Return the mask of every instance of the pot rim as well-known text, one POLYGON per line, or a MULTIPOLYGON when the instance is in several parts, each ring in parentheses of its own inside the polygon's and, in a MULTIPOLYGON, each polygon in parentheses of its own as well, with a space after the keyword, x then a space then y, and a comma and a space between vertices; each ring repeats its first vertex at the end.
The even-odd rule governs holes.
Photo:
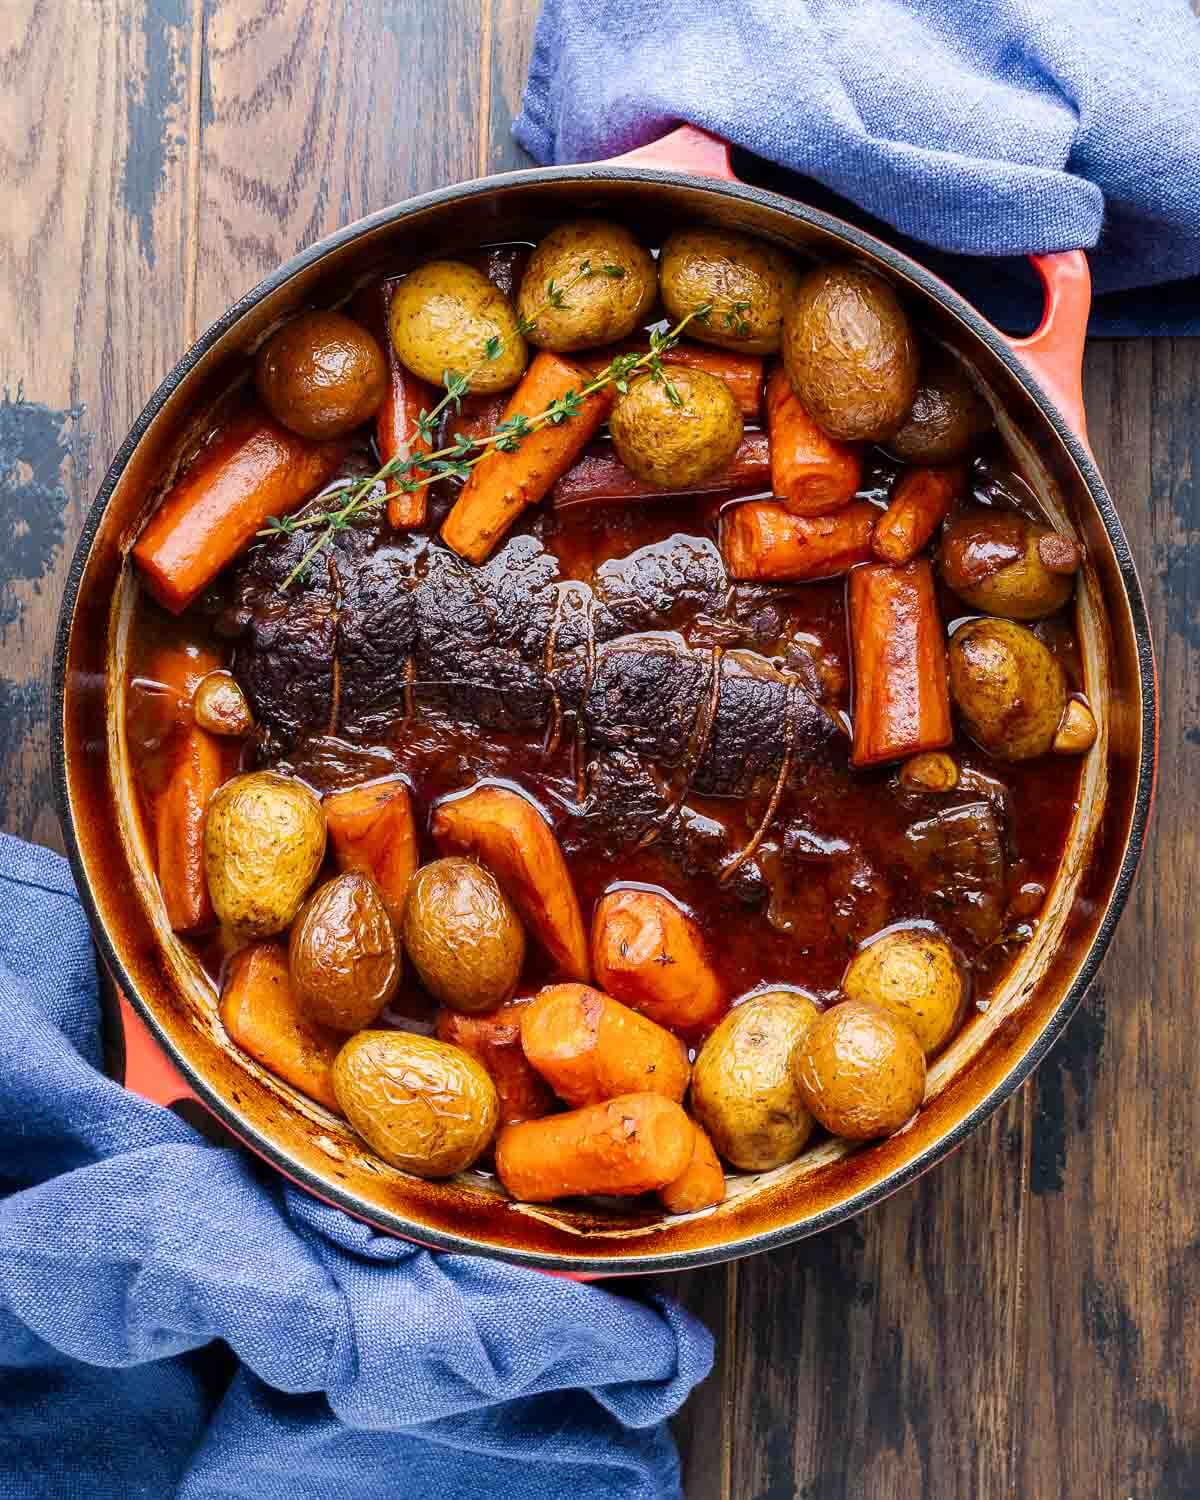
POLYGON ((774 192, 735 181, 653 167, 597 163, 533 168, 474 179, 400 201, 338 229, 292 256, 235 302, 191 346, 160 383, 118 449, 86 515, 65 584, 53 652, 51 746, 56 807, 77 889, 105 964, 156 1041, 208 1110, 240 1141, 310 1193, 379 1228, 431 1248, 485 1256, 536 1269, 588 1275, 646 1274, 712 1265, 773 1249, 845 1222, 907 1185, 952 1152, 1019 1088, 1048 1053, 1081 1002, 1108 947, 1131 890, 1144 844, 1153 800, 1158 740, 1158 697, 1153 646, 1143 593, 1118 513, 1089 450, 1004 338, 972 305, 912 257, 839 218, 774 192), (198 1075, 140 996, 103 921, 93 895, 71 808, 67 771, 65 706, 70 635, 83 576, 108 503, 134 452, 177 387, 212 346, 252 308, 304 270, 350 242, 420 211, 471 200, 526 183, 565 182, 580 186, 613 181, 680 186, 764 206, 828 232, 853 249, 867 252, 919 287, 958 318, 1022 386, 1069 453, 1096 508, 1113 550, 1131 616, 1138 670, 1140 755, 1127 835, 1117 875, 1078 972, 1026 1053, 986 1091, 971 1109, 913 1159, 878 1181, 796 1223, 780 1224, 740 1239, 693 1249, 612 1257, 537 1252, 476 1242, 463 1235, 414 1223, 396 1212, 372 1206, 294 1160, 268 1138, 234 1118, 224 1099, 198 1075))

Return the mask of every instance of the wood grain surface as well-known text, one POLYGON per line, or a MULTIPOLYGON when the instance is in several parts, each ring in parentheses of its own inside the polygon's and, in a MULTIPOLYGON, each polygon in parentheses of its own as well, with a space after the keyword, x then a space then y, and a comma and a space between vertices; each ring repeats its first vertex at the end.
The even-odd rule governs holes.
MULTIPOLYGON (((1193 1015, 1200 958, 1194 875, 1200 850, 1200 497, 1200 343, 1160 340, 1091 345, 1086 380, 1093 445, 1123 514, 1146 588, 1161 662, 1163 749, 1157 834, 1099 983, 1036 1078, 951 1160, 859 1221, 784 1251, 662 1283, 707 1321, 719 1338, 718 1366, 677 1421, 689 1500, 1063 1500, 1179 1500, 1200 1495, 1200 1030, 1193 1015)), ((120 440, 158 381, 197 332, 281 259, 342 223, 412 192, 525 163, 509 133, 529 55, 537 0, 5 0, 0 7, 0 186, 0 826, 60 847, 50 788, 46 721, 51 648, 61 586, 83 514, 120 440)))

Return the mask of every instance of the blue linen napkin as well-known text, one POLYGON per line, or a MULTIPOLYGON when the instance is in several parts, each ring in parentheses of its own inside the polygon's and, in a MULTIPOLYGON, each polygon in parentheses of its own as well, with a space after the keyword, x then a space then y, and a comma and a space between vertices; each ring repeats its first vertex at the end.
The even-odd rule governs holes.
POLYGON ((1062 249, 1087 248, 1098 295, 1093 333, 1200 333, 1200 22, 1183 0, 654 0, 544 0, 522 111, 513 129, 518 141, 542 163, 597 160, 658 138, 682 120, 700 125, 762 159, 743 175, 883 230, 886 239, 947 253, 928 262, 1005 327, 1029 327, 1038 305, 1031 281, 1009 264, 969 262, 961 257, 1009 257, 1062 249), (803 175, 788 179, 765 163, 803 175))
POLYGON ((664 1423, 711 1366, 712 1340, 702 1326, 666 1298, 641 1301, 479 1258, 432 1253, 375 1232, 291 1186, 241 1150, 213 1148, 173 1113, 131 1095, 101 1074, 97 977, 88 929, 65 860, 0 835, 0 1498, 120 1500, 177 1496, 184 1500, 354 1500, 401 1494, 407 1500, 667 1498, 680 1494, 676 1453, 664 1423))

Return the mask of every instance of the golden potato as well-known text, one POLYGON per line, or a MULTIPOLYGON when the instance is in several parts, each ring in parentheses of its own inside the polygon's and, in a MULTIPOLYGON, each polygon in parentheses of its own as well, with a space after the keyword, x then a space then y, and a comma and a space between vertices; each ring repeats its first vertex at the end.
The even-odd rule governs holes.
POLYGON ((888 931, 868 941, 850 961, 841 985, 848 999, 869 1001, 909 1028, 919 1040, 928 1058, 937 1052, 951 1036, 962 1010, 966 987, 964 974, 948 942, 940 934, 921 928, 888 931))
POLYGON ((693 1066, 691 1101, 693 1113, 721 1155, 733 1165, 747 1171, 767 1170, 794 1160, 808 1141, 814 1121, 799 1093, 791 1067, 792 1054, 821 1014, 809 997, 792 991, 776 991, 748 998, 730 1012, 705 1041, 693 1066))
POLYGON ((255 385, 265 406, 279 423, 301 436, 320 441, 341 436, 373 418, 387 391, 388 373, 383 351, 369 331, 343 313, 327 310, 304 313, 282 325, 259 349, 255 365, 255 385))
POLYGON ((962 366, 947 354, 937 354, 923 367, 909 414, 887 445, 889 450, 907 463, 924 466, 948 465, 963 459, 972 445, 993 424, 990 408, 972 384, 962 366))
POLYGON ((459 1047, 413 1033, 378 1030, 360 1032, 345 1042, 334 1065, 333 1083, 338 1102, 349 1123, 386 1162, 424 1178, 448 1177, 471 1166, 489 1145, 499 1120, 496 1089, 483 1066, 459 1047))
POLYGON ((1067 683, 1061 666, 1042 642, 1027 628, 1008 619, 976 619, 956 631, 949 644, 948 662, 951 693, 969 733, 981 746, 999 759, 1015 761, 1037 757, 1051 748, 1067 702, 1067 683))
POLYGON ((1012 619, 1039 620, 1063 607, 1071 597, 1080 560, 1080 550, 1070 538, 1017 512, 987 507, 970 507, 947 522, 938 549, 939 568, 944 581, 965 603, 982 612, 1012 619))
POLYGON ((737 450, 743 434, 743 419, 727 383, 708 373, 666 363, 661 380, 649 372, 636 378, 617 400, 610 418, 610 431, 619 458, 638 478, 665 490, 683 491, 727 466, 737 450))
POLYGON ((468 378, 471 392, 492 393, 514 386, 524 371, 529 355, 511 303, 480 271, 462 261, 442 260, 425 263, 402 279, 393 294, 390 311, 390 336, 400 361, 417 375, 435 385, 443 385, 448 371, 468 378))
POLYGON ((891 286, 867 267, 856 265, 823 266, 805 275, 785 311, 782 347, 783 360, 796 397, 815 422, 832 437, 844 441, 884 441, 893 435, 910 414, 917 388, 918 347, 909 319, 891 286))
POLYGON ((240 937, 266 937, 283 931, 291 925, 320 867, 325 852, 326 825, 319 801, 303 783, 273 772, 253 772, 234 777, 219 789, 209 804, 205 832, 205 862, 208 887, 217 917, 240 937))
POLYGON ((863 1000, 846 1000, 826 1012, 810 1029, 793 1055, 793 1074, 802 1099, 816 1119, 833 1134, 858 1141, 891 1134, 914 1115, 923 1100, 927 1065, 921 1045, 911 1030, 878 1007, 863 1000))
POLYGON ((307 899, 292 929, 289 945, 289 972, 293 991, 306 1013, 323 1024, 345 1032, 356 1031, 372 1023, 395 994, 401 975, 401 960, 393 926, 383 896, 372 880, 359 873, 344 873, 324 883, 307 899))
POLYGON ((491 1011, 508 1000, 514 992, 524 960, 526 936, 516 913, 489 870, 469 859, 453 856, 436 860, 417 870, 410 883, 402 922, 403 944, 426 990, 451 1008, 469 1012, 491 1011))
POLYGON ((197 685, 192 700, 193 715, 197 725, 211 734, 228 737, 244 737, 253 731, 254 723, 250 708, 241 687, 228 671, 216 670, 205 675, 197 685))
POLYGON ((688 326, 688 336, 703 342, 748 353, 774 353, 780 348, 785 307, 789 304, 799 284, 801 275, 789 254, 757 238, 730 230, 698 227, 674 232, 662 247, 659 263, 659 284, 662 303, 675 323, 706 305, 712 308, 706 319, 694 318, 688 326))
POLYGON ((623 226, 600 219, 583 219, 559 225, 536 246, 521 284, 516 305, 530 343, 558 353, 587 349, 624 339, 647 319, 657 294, 655 262, 649 252, 623 226))

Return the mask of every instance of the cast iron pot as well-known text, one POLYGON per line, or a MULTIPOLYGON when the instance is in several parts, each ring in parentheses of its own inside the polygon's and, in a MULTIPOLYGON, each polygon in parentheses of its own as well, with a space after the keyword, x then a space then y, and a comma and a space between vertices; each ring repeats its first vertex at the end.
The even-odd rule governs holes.
POLYGON ((165 1104, 192 1094, 243 1142, 304 1188, 380 1228, 436 1247, 480 1253, 575 1276, 678 1269, 745 1255, 830 1227, 879 1201, 945 1156, 1017 1089, 1066 1025, 1098 967, 1132 883, 1153 796, 1156 723, 1154 664, 1143 599, 1120 521, 1086 442, 1079 375, 1091 285, 1081 252, 1035 258, 1047 294, 1043 323, 1030 339, 1011 342, 920 264, 846 223, 734 179, 726 145, 690 126, 653 145, 605 163, 524 171, 455 186, 396 205, 337 232, 292 259, 229 310, 182 359, 158 389, 122 446, 88 515, 65 591, 55 659, 54 744, 59 815, 75 875, 104 959, 123 994, 127 1085, 165 1104), (869 261, 895 284, 923 321, 975 367, 1052 520, 1085 544, 1078 613, 1088 696, 1098 710, 1101 737, 1086 760, 1080 802, 1044 919, 993 1000, 931 1068, 925 1106, 910 1128, 865 1150, 830 1141, 783 1169, 735 1178, 725 1205, 678 1219, 636 1208, 628 1216, 511 1204, 480 1173, 432 1184, 391 1169, 362 1148, 341 1122, 235 1051, 218 1023, 213 987, 168 927, 131 786, 124 728, 124 673, 135 584, 126 558, 130 544, 205 416, 267 329, 297 308, 336 301, 373 270, 488 242, 537 237, 557 221, 584 213, 620 216, 656 238, 681 221, 735 226, 815 257, 869 261))

